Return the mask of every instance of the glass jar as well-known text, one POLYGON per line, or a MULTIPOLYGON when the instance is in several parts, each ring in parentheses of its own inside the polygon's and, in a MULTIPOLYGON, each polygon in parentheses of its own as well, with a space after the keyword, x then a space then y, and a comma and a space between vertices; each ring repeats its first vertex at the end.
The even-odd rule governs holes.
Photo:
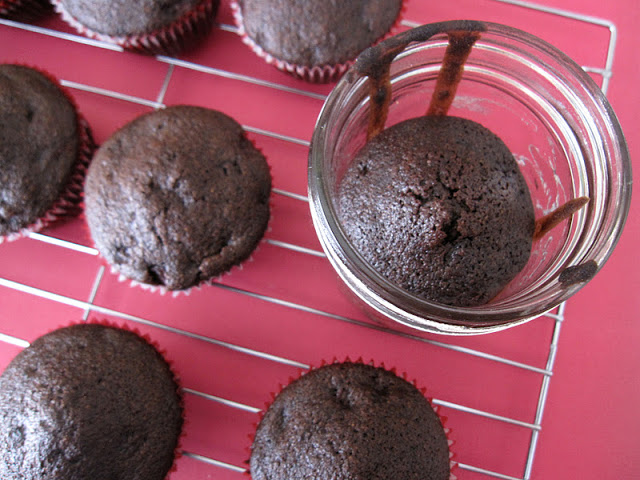
MULTIPOLYGON (((631 198, 631 168, 626 144, 619 124, 607 100, 595 82, 570 58, 543 40, 512 27, 483 22, 485 30, 470 53, 449 114, 474 120, 497 134, 513 153, 528 184, 537 219, 572 199, 587 195, 589 203, 542 238, 534 242, 529 262, 498 296, 485 305, 470 307, 451 306, 419 298, 390 283, 372 269, 352 245, 342 228, 336 207, 337 189, 345 170, 366 141, 370 106, 368 78, 352 68, 339 82, 326 100, 316 125, 309 154, 308 185, 313 222, 325 253, 341 279, 368 314, 390 326, 447 334, 475 334, 496 331, 528 321, 556 307, 580 289, 611 254, 624 226, 631 198), (559 282, 560 275, 572 266, 578 280, 559 282)), ((419 28, 439 32, 427 40, 409 44, 392 62, 390 70, 392 93, 386 126, 425 114, 448 44, 446 32, 455 29, 460 22, 443 22, 419 28)))

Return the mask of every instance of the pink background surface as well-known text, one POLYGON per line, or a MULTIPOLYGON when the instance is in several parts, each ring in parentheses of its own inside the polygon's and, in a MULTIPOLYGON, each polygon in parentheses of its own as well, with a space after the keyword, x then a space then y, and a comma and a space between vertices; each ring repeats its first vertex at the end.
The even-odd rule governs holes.
MULTIPOLYGON (((639 265, 636 250, 640 236, 637 199, 633 201, 628 223, 616 251, 594 280, 567 303, 542 425, 533 427, 543 374, 452 350, 449 345, 460 346, 545 369, 555 319, 546 316, 502 333, 470 338, 431 336, 416 339, 380 329, 367 320, 339 291, 333 271, 325 258, 285 247, 279 242, 320 251, 306 202, 278 193, 272 195, 273 217, 268 234, 250 261, 211 285, 179 297, 148 292, 120 281, 106 269, 97 290, 90 317, 113 319, 136 327, 160 343, 180 374, 186 393, 186 431, 183 450, 243 468, 257 415, 207 398, 193 391, 260 408, 280 386, 301 371, 294 364, 317 365, 323 360, 364 357, 408 373, 439 403, 454 403, 441 409, 454 433, 456 458, 463 464, 496 472, 507 478, 522 478, 532 430, 541 429, 531 478, 637 478, 640 465, 640 382, 639 265), (456 404, 528 424, 523 426, 462 411, 456 404), (278 356, 272 360, 254 352, 278 356)), ((182 66, 175 67, 163 103, 190 103, 222 110, 250 129, 249 137, 263 150, 271 166, 276 190, 306 195, 307 142, 310 138, 323 99, 241 81, 238 74, 326 96, 332 85, 309 85, 265 65, 232 32, 217 28, 200 48, 180 58, 212 69, 201 71, 182 66), (277 139, 263 130, 293 138, 277 139)), ((28 238, 0 245, 0 333, 28 342, 56 327, 81 320, 102 262, 94 255, 28 238)), ((155 102, 168 70, 168 60, 106 50, 26 30, 6 22, 0 25, 0 61, 25 63, 43 68, 65 81, 155 102)), ((605 28, 492 0, 455 0, 444 2, 410 0, 405 19, 419 23, 458 18, 472 18, 506 23, 543 37, 587 67, 604 67, 610 31, 605 28)), ((640 5, 634 0, 548 0, 535 3, 613 21, 618 33, 608 97, 625 131, 635 169, 640 148, 640 102, 638 94, 640 5)), ((153 107, 75 88, 69 88, 101 143, 120 126, 153 107)), ((211 478, 237 480, 245 475, 186 455, 179 459, 173 479, 211 478)), ((91 247, 83 218, 67 220, 43 233, 49 236, 91 247)), ((22 348, 0 336, 0 371, 22 348)), ((48 29, 72 33, 55 15, 37 24, 48 29)), ((484 479, 493 477, 461 468, 456 473, 461 479, 484 479)), ((225 1, 217 20, 226 25, 232 21, 225 1)))

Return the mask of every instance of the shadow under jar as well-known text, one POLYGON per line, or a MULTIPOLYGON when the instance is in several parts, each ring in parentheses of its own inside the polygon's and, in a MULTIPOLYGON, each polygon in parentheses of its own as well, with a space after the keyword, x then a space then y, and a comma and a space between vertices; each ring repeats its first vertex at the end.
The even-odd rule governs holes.
POLYGON ((317 121, 309 155, 308 184, 312 218, 322 246, 329 260, 360 306, 372 317, 393 328, 451 334, 475 334, 496 331, 531 320, 556 307, 584 286, 602 266, 611 254, 624 226, 631 198, 631 167, 624 137, 614 113, 599 87, 577 64, 553 46, 530 34, 507 26, 486 22, 452 21, 422 26, 391 38, 361 56, 390 52, 390 93, 385 128, 406 120, 424 115, 435 88, 451 36, 460 31, 481 31, 469 53, 448 114, 476 121, 502 139, 514 156, 529 188, 537 220, 575 198, 589 197, 588 203, 533 243, 530 257, 526 265, 497 296, 485 304, 471 307, 452 306, 418 297, 389 282, 374 270, 352 244, 341 223, 337 203, 340 181, 354 158, 367 141, 372 107, 370 95, 371 78, 363 74, 358 62, 341 80, 328 97, 317 121))

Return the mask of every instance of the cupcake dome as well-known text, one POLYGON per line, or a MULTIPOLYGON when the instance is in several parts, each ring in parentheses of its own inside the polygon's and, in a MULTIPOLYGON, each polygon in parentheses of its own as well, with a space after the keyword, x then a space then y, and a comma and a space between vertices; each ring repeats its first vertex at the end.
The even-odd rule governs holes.
POLYGON ((100 147, 89 170, 85 187, 86 216, 96 247, 111 266, 126 277, 142 284, 162 286, 170 290, 185 290, 222 273, 248 258, 261 239, 269 221, 270 171, 264 157, 247 138, 241 126, 231 118, 217 111, 195 106, 174 106, 141 116, 119 130, 100 147))
POLYGON ((287 386, 278 394, 265 413, 256 431, 250 459, 250 470, 253 480, 300 480, 312 478, 318 480, 406 480, 419 478, 426 480, 449 480, 450 474, 448 440, 439 418, 421 392, 412 384, 385 369, 359 363, 346 362, 333 364, 312 370, 287 386))
POLYGON ((391 282, 416 295, 437 302, 461 306, 479 305, 492 299, 525 267, 530 255, 535 223, 533 206, 527 184, 511 152, 499 137, 478 123, 464 118, 445 116, 425 116, 404 121, 388 128, 368 142, 356 156, 344 175, 338 190, 339 217, 347 235, 369 264, 391 282))
POLYGON ((106 480, 110 479, 163 480, 172 466, 183 422, 181 400, 174 377, 167 363, 153 346, 133 332, 98 324, 79 324, 56 330, 39 338, 15 357, 0 377, 0 478, 7 480, 29 479, 50 480, 106 480))
POLYGON ((88 28, 100 33, 117 37, 126 35, 151 32, 167 25, 188 12, 196 6, 202 0, 173 0, 160 2, 155 0, 63 0, 62 3, 71 15, 88 28))
POLYGON ((285 62, 293 68, 302 67, 309 69, 316 66, 336 66, 352 60, 363 50, 389 32, 399 16, 402 5, 402 0, 357 0, 346 2, 319 0, 239 0, 237 7, 239 15, 237 17, 246 38, 266 56, 285 62))
POLYGON ((59 198, 71 180, 74 166, 78 158, 80 145, 80 135, 75 107, 59 86, 46 75, 32 68, 18 65, 4 64, 0 66, 0 236, 16 233, 40 220, 59 198))
POLYGON ((112 43, 118 44, 126 48, 146 53, 177 53, 193 44, 207 33, 213 24, 220 0, 52 0, 57 9, 62 13, 64 19, 82 33, 88 36, 112 43))

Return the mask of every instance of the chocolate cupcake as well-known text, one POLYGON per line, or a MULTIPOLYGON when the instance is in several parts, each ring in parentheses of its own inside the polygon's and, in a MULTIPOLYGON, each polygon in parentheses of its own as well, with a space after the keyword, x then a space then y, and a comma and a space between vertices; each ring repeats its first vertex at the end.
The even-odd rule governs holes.
POLYGON ((257 428, 251 451, 250 472, 253 480, 347 479, 351 480, 404 479, 446 480, 450 479, 450 463, 449 442, 440 419, 424 396, 414 385, 385 369, 359 363, 344 362, 328 365, 311 371, 286 386, 276 397, 265 413, 257 428))
POLYGON ((35 69, 21 65, 3 64, 0 68, 0 240, 16 238, 30 231, 38 231, 61 215, 77 213, 82 189, 81 183, 94 147, 88 127, 77 111, 71 99, 52 77, 35 69))
POLYGON ((424 116, 402 122, 385 130, 367 143, 347 170, 340 184, 338 202, 339 215, 349 239, 374 269, 391 282, 416 295, 433 301, 460 306, 480 305, 492 299, 527 263, 531 249, 535 222, 533 205, 527 185, 512 154, 500 138, 476 122, 452 116, 424 116))
POLYGON ((345 232, 357 251, 385 279, 414 295, 429 301, 460 307, 472 307, 489 302, 524 268, 528 261, 533 243, 585 205, 590 200, 586 197, 574 198, 536 221, 529 189, 513 155, 498 136, 473 120, 447 116, 464 73, 464 65, 475 44, 487 27, 481 21, 437 22, 405 32, 364 51, 355 62, 354 73, 368 76, 369 103, 367 141, 339 181, 337 200, 339 217, 345 232), (411 43, 424 41, 445 32, 449 40, 425 116, 405 120, 384 130, 392 99, 391 62, 411 43))
POLYGON ((217 111, 195 106, 174 106, 141 116, 119 130, 100 147, 88 172, 85 191, 86 217, 96 247, 111 266, 126 277, 139 283, 174 290, 185 290, 221 274, 248 258, 263 236, 269 219, 270 171, 264 157, 247 138, 241 126, 233 119, 217 111))
POLYGON ((82 34, 96 39, 119 45, 126 49, 149 54, 176 54, 191 47, 205 36, 212 28, 219 4, 219 0, 167 0, 163 1, 149 0, 51 0, 65 20, 82 34))
POLYGON ((348 64, 363 50, 374 43, 390 31, 399 17, 403 0, 358 0, 347 2, 332 2, 320 0, 239 0, 232 5, 237 24, 244 41, 260 56, 277 67, 310 81, 323 82, 334 80, 348 68, 348 64))
POLYGON ((44 480, 114 479, 163 480, 172 467, 183 421, 182 404, 175 378, 168 364, 154 347, 134 332, 97 324, 80 324, 56 330, 39 338, 14 358, 0 377, 0 479, 11 480, 30 478, 44 480))

